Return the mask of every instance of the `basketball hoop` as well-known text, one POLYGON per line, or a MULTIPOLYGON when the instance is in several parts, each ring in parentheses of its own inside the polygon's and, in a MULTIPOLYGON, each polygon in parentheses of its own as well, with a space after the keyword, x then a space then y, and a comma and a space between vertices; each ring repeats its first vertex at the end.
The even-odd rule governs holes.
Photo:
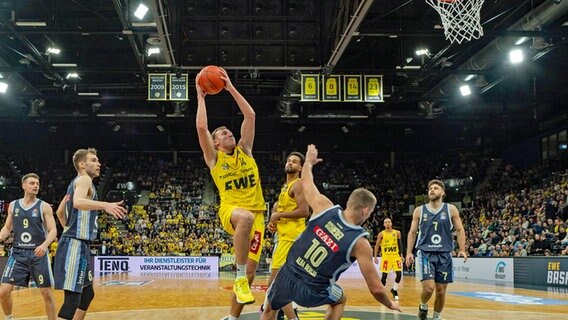
POLYGON ((484 0, 424 0, 440 14, 446 39, 453 43, 455 42, 459 43, 473 39, 479 39, 483 34, 483 29, 480 22, 480 13, 484 0))

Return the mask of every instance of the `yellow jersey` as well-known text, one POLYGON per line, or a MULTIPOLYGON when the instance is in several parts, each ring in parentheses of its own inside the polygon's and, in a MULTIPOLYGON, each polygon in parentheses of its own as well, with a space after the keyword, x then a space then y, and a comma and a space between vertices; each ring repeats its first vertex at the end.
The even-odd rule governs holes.
MULTIPOLYGON (((305 222, 305 218, 295 219, 285 218, 281 218, 277 224, 278 239, 292 241, 296 240, 299 236, 306 228, 305 222)), ((289 191, 292 187, 294 183, 298 182, 300 179, 298 178, 283 186, 279 195, 276 211, 279 212, 291 212, 297 209, 298 207, 296 200, 289 195, 289 191)))
POLYGON ((216 164, 210 171, 215 184, 219 191, 221 206, 234 206, 253 211, 265 211, 265 203, 261 187, 258 167, 254 159, 246 154, 239 145, 231 155, 218 151, 216 164))
POLYGON ((395 229, 388 233, 386 230, 381 231, 382 235, 382 239, 380 244, 382 257, 393 257, 400 256, 399 252, 398 239, 398 233, 395 229))

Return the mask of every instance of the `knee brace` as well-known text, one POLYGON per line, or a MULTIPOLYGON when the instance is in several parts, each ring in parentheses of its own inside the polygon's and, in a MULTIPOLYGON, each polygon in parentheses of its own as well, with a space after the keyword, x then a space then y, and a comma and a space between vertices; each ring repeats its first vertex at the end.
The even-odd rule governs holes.
POLYGON ((402 273, 403 272, 399 271, 394 272, 396 273, 396 277, 395 281, 396 283, 400 283, 402 277, 402 273))
POLYGON ((81 295, 81 299, 78 308, 84 311, 87 311, 89 307, 91 302, 94 298, 95 294, 94 295, 94 290, 92 285, 89 286, 84 288, 83 287, 83 291, 81 295))
POLYGON ((65 290, 64 293, 64 301, 62 306, 58 314, 59 318, 71 320, 73 317, 78 306, 79 306, 81 298, 81 294, 76 292, 65 290))
POLYGON ((381 282, 383 285, 384 286, 386 285, 386 281, 388 277, 388 273, 382 273, 381 282))

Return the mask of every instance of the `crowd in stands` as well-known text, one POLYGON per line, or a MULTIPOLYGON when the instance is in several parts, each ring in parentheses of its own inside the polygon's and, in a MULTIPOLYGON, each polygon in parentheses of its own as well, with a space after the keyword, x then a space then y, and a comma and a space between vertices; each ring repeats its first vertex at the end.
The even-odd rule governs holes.
MULTIPOLYGON (((490 176, 485 176, 493 162, 491 151, 482 149, 470 151, 426 154, 406 154, 393 157, 389 154, 322 154, 324 160, 313 173, 321 191, 343 206, 346 196, 354 187, 366 187, 378 195, 377 211, 365 226, 374 237, 383 228, 382 223, 385 217, 391 218, 397 228, 403 226, 402 215, 409 212, 409 205, 420 204, 417 199, 425 194, 425 185, 433 176, 442 179, 471 177, 473 184, 483 187, 473 194, 473 189, 463 200, 462 215, 467 236, 467 249, 472 256, 566 255, 568 242, 567 229, 568 166, 562 163, 546 163, 527 170, 504 164, 496 168, 490 176)), ((121 182, 133 182, 139 195, 134 202, 127 203, 129 211, 128 218, 120 222, 101 214, 99 222, 100 233, 97 245, 99 254, 156 256, 161 255, 219 255, 232 252, 232 239, 223 231, 216 213, 218 201, 216 191, 200 153, 185 153, 175 157, 170 153, 129 153, 125 154, 105 154, 103 167, 106 174, 98 181, 104 195, 121 182)), ((40 197, 56 206, 59 202, 75 173, 72 164, 58 161, 62 156, 43 156, 36 158, 16 155, 6 159, 3 163, 15 163, 21 173, 34 172, 40 174, 42 186, 40 197)), ((266 201, 270 207, 277 198, 284 179, 285 153, 257 153, 255 158, 259 166, 266 201)), ((272 249, 272 235, 267 231, 264 247, 265 256, 270 257, 272 249)), ((12 174, 15 184, 20 185, 16 174, 12 174)), ((21 197, 21 188, 18 193, 14 198, 21 197)))
POLYGON ((567 255, 568 238, 566 233, 568 214, 567 200, 568 196, 568 170, 566 166, 552 167, 560 162, 545 163, 529 169, 521 169, 508 164, 502 166, 490 177, 486 186, 475 199, 471 207, 463 209, 462 213, 468 242, 467 246, 470 256, 502 256, 553 255, 567 255))

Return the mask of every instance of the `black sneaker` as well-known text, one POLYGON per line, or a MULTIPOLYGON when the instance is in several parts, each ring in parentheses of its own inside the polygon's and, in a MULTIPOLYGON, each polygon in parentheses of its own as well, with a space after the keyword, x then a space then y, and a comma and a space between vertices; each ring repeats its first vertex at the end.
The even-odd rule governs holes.
POLYGON ((284 310, 280 309, 277 314, 277 318, 275 319, 280 320, 284 320, 284 316, 285 316, 283 311, 284 310))
POLYGON ((397 290, 391 289, 390 292, 392 293, 394 300, 397 300, 398 302, 399 298, 397 290))
POLYGON ((424 310, 419 306, 418 318, 416 319, 425 320, 427 319, 427 315, 428 311, 427 309, 425 310, 424 310))

